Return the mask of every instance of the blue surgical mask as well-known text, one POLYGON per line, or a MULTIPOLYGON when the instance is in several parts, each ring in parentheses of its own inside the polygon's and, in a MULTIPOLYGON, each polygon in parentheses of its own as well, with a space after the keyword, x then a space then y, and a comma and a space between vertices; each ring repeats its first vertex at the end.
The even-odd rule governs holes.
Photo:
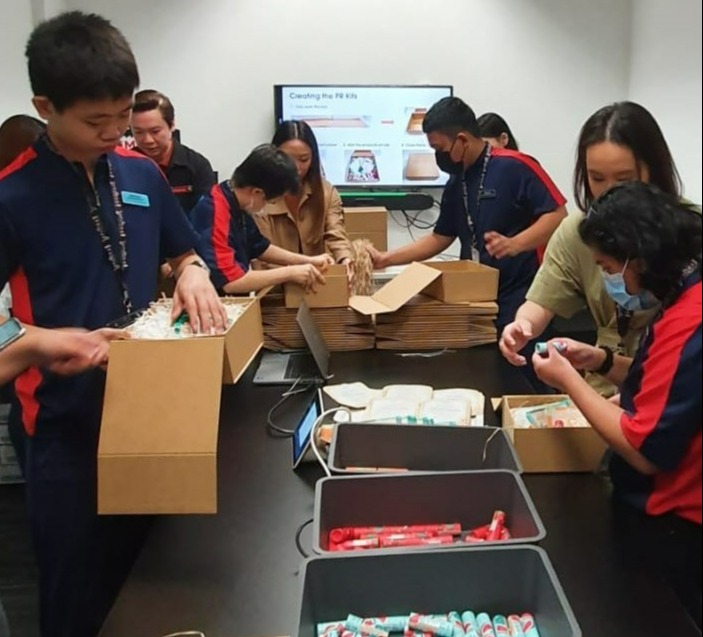
POLYGON ((627 262, 622 272, 612 274, 602 271, 603 282, 607 293, 617 305, 627 311, 634 312, 642 311, 654 308, 659 302, 655 296, 649 291, 644 291, 636 295, 629 294, 623 274, 628 266, 627 262))

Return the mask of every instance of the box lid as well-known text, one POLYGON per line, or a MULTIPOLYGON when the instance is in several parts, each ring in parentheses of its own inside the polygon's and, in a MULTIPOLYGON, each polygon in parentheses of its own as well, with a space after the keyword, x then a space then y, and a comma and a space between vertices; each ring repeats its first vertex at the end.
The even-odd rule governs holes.
POLYGON ((355 296, 350 299, 350 306, 355 310, 365 315, 381 314, 395 312, 401 307, 435 280, 441 276, 441 271, 419 263, 413 263, 372 296, 355 296))

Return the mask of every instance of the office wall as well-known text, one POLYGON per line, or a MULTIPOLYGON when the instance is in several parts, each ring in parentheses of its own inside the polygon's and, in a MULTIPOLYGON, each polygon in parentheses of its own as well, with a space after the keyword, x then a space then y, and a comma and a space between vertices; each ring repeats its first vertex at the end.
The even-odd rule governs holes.
POLYGON ((658 120, 670 145, 684 182, 686 196, 696 202, 703 202, 701 181, 702 171, 701 153, 702 89, 702 5, 700 0, 678 0, 669 4, 658 0, 637 0, 633 5, 633 22, 631 68, 629 94, 630 98, 646 106, 658 120))

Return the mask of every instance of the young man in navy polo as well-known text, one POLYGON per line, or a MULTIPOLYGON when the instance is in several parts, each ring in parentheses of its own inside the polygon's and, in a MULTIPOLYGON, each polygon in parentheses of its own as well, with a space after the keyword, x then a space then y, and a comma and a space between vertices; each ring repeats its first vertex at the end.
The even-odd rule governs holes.
MULTIPOLYGON (((207 268, 194 250, 197 241, 159 168, 148 158, 115 148, 128 125, 134 91, 139 81, 136 63, 125 37, 104 18, 72 11, 40 24, 31 34, 26 50, 34 106, 48 125, 47 134, 0 173, 0 287, 10 281, 14 314, 21 322, 45 328, 77 327, 94 330, 147 305, 155 295, 160 253, 168 258, 177 278, 173 316, 185 309, 196 329, 221 331, 227 318, 209 279, 207 268)), ((96 516, 96 461, 105 375, 98 369, 67 378, 35 366, 21 375, 15 384, 28 437, 26 471, 29 512, 40 578, 40 620, 42 637, 95 637, 130 567, 127 541, 132 538, 128 527, 136 520, 96 516)))
POLYGON ((424 118, 423 129, 435 153, 439 168, 451 176, 443 194, 439 217, 433 233, 410 244, 390 252, 374 254, 374 266, 380 268, 425 260, 440 254, 459 237, 461 244, 460 258, 479 261, 500 271, 498 299, 499 313, 497 322, 499 330, 512 321, 538 269, 537 249, 545 245, 566 214, 565 199, 543 169, 532 159, 518 152, 504 149, 493 149, 482 139, 475 114, 460 98, 450 97, 441 100, 430 109, 424 118))
POLYGON ((296 282, 307 290, 312 290, 325 283, 323 273, 335 260, 328 254, 308 256, 292 252, 274 245, 262 235, 252 217, 261 214, 267 203, 273 202, 287 194, 297 192, 300 186, 296 165, 287 154, 269 143, 254 149, 235 170, 231 179, 214 186, 209 194, 203 197, 192 211, 192 222, 202 241, 202 253, 211 271, 212 280, 217 288, 225 293, 236 294, 245 293, 288 282, 296 282), (254 259, 265 265, 280 266, 267 269, 253 269, 249 266, 254 259))

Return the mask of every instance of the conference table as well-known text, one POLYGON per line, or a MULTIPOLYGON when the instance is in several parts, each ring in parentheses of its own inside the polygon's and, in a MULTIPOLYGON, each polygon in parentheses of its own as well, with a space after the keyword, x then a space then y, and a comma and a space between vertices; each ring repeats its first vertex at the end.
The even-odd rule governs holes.
MULTIPOLYGON (((161 637, 177 631, 202 631, 206 637, 258 637, 295 636, 298 627, 301 556, 295 541, 296 531, 313 516, 314 483, 324 474, 319 466, 310 463, 292 471, 291 439, 272 436, 266 424, 267 411, 280 399, 283 388, 252 385, 254 365, 237 385, 223 387, 218 454, 218 514, 207 516, 162 516, 155 519, 143 548, 101 633, 101 637, 161 637)), ((641 565, 625 558, 615 538, 608 476, 597 474, 561 474, 523 476, 548 533, 541 546, 547 551, 585 637, 694 637, 700 634, 670 589, 641 565)), ((494 345, 427 357, 407 356, 381 351, 334 353, 331 360, 332 383, 363 380, 370 388, 399 383, 424 383, 438 388, 467 387, 482 391, 487 398, 531 392, 521 372, 505 362, 494 345)), ((310 401, 310 394, 292 397, 276 414, 276 425, 287 429, 294 426, 310 401)), ((499 424, 487 399, 486 425, 499 424)), ((310 551, 310 527, 300 535, 304 550, 310 551)))

